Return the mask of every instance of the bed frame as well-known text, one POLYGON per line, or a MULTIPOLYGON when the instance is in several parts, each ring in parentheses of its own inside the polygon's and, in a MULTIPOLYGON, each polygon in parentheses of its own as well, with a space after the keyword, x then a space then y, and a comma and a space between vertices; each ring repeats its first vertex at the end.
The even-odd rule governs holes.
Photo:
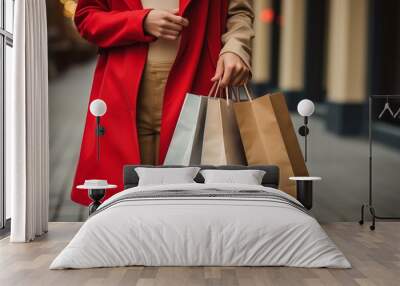
MULTIPOLYGON (((251 169, 262 170, 266 171, 262 181, 262 185, 266 187, 278 188, 279 184, 279 167, 272 165, 262 165, 250 166, 228 165, 221 166, 199 165, 200 169, 208 169, 231 170, 242 170, 251 169)), ((184 167, 184 166, 177 165, 155 166, 145 165, 125 165, 123 171, 123 177, 124 189, 135 187, 138 185, 139 177, 135 170, 136 167, 154 167, 171 168, 184 167)), ((298 200, 309 209, 312 209, 309 201, 313 197, 306 197, 298 196, 298 200), (308 201, 302 201, 302 198, 306 198, 308 201)), ((200 173, 193 179, 198 183, 204 183, 204 179, 200 173)))
MULTIPOLYGON (((203 170, 206 169, 232 170, 237 170, 254 169, 267 171, 262 180, 262 185, 268 187, 277 188, 279 184, 279 168, 276 166, 240 166, 232 165, 218 166, 202 165, 197 166, 203 170)), ((136 167, 154 167, 171 168, 184 167, 184 166, 177 165, 155 166, 145 165, 124 165, 123 176, 124 189, 135 187, 138 185, 139 178, 135 170, 136 167)), ((204 179, 200 173, 193 179, 198 183, 204 183, 204 179)))

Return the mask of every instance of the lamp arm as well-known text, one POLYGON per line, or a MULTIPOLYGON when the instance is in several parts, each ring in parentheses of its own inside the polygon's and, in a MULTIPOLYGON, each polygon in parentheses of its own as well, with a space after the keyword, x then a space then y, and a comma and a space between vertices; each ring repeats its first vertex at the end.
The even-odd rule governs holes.
POLYGON ((304 136, 304 159, 306 163, 307 161, 308 153, 307 146, 308 148, 307 143, 307 136, 309 132, 308 127, 308 118, 306 115, 304 118, 305 133, 304 136))
POLYGON ((309 135, 308 123, 309 117, 313 114, 315 110, 315 106, 313 102, 311 100, 307 99, 303 99, 298 103, 297 108, 298 113, 302 116, 303 116, 304 124, 299 129, 299 134, 304 137, 304 158, 305 162, 307 162, 308 152, 308 148, 307 144, 308 144, 307 140, 307 136, 309 135))
POLYGON ((103 136, 105 134, 105 130, 104 126, 101 126, 100 123, 100 118, 101 118, 100 116, 96 116, 96 137, 97 135, 99 136, 103 136))
POLYGON ((97 160, 100 160, 100 137, 104 135, 105 133, 105 129, 104 127, 100 125, 100 116, 96 116, 96 125, 95 134, 96 138, 97 156, 97 160))
POLYGON ((100 125, 100 116, 96 116, 96 135, 100 135, 98 133, 100 125))

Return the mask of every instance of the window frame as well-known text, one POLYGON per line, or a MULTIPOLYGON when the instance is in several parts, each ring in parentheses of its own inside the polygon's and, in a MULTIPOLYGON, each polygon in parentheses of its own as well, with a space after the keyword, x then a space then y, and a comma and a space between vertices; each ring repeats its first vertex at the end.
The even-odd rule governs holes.
MULTIPOLYGON (((0 97, 0 236, 9 230, 10 224, 10 220, 6 216, 6 200, 5 177, 5 106, 6 80, 6 55, 6 46, 13 48, 13 34, 7 31, 6 22, 6 16, 10 17, 10 15, 6 15, 6 1, 11 1, 13 6, 12 10, 14 14, 15 0, 0 0, 0 11, 1 15, 0 28, 0 97)), ((11 15, 12 18, 15 16, 11 15)))

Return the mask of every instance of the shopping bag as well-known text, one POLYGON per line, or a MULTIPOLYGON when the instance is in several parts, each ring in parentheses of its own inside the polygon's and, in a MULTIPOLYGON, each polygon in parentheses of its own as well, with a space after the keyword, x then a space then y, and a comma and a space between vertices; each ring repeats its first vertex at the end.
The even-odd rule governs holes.
POLYGON ((207 97, 188 93, 185 98, 172 138, 171 142, 164 161, 164 165, 196 165, 200 164, 204 129, 206 107, 207 105, 207 97))
POLYGON ((280 170, 280 181, 279 188, 292 196, 296 197, 296 188, 295 182, 288 179, 292 176, 308 176, 308 171, 301 150, 290 116, 283 93, 277 93, 265 95, 257 98, 252 97, 246 86, 243 87, 247 96, 247 100, 234 103, 235 114, 240 132, 246 156, 247 161, 249 165, 268 164, 277 165, 280 170))
POLYGON ((201 160, 201 164, 210 165, 246 165, 246 161, 238 127, 236 121, 233 108, 233 102, 228 89, 224 89, 225 98, 218 97, 217 95, 220 94, 219 83, 216 88, 214 96, 208 96, 207 103, 207 107, 204 131, 203 146, 201 160))

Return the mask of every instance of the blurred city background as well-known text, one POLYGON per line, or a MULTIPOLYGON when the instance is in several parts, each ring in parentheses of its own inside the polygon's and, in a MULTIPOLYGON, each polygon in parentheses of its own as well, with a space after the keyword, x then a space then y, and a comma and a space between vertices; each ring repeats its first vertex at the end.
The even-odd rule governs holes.
MULTIPOLYGON (((252 87, 255 94, 259 95, 278 90, 285 92, 296 129, 302 124, 302 118, 296 114, 296 105, 301 99, 308 98, 316 102, 316 112, 310 120, 309 155, 308 167, 311 175, 322 176, 323 180, 315 185, 313 214, 322 222, 341 221, 355 221, 359 219, 360 206, 368 200, 368 97, 372 94, 400 94, 400 0, 254 0, 256 34, 253 47, 253 72, 252 87)), ((49 79, 51 178, 50 221, 81 221, 87 217, 87 208, 74 204, 70 199, 70 191, 81 140, 90 89, 96 58, 96 49, 79 37, 72 22, 76 2, 71 0, 48 0, 49 79)), ((372 127, 374 138, 373 148, 374 168, 374 201, 379 216, 400 216, 400 196, 398 171, 400 167, 400 114, 395 118, 388 112, 377 120, 387 100, 384 96, 374 102, 373 113, 375 120, 372 127)), ((389 104, 394 113, 400 108, 400 101, 391 99, 389 104)))

